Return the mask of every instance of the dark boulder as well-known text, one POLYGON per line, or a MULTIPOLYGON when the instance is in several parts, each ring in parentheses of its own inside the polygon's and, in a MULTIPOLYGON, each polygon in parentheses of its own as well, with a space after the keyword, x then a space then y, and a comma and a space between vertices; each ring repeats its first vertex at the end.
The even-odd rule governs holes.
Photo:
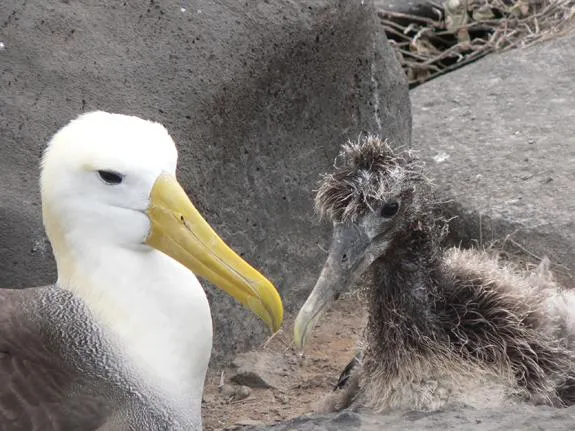
MULTIPOLYGON (((190 2, 178 1, 121 2, 110 0, 96 2, 3 0, 0 9, 0 120, 0 287, 19 287, 54 282, 55 272, 52 256, 42 229, 38 188, 38 165, 43 147, 54 132, 82 112, 98 109, 141 116, 165 124, 180 148, 179 178, 201 211, 223 238, 278 285, 288 310, 295 310, 303 301, 322 263, 323 253, 316 242, 328 240, 327 226, 319 227, 312 214, 313 191, 320 173, 328 170, 343 140, 356 138, 359 132, 382 132, 399 143, 410 143, 411 121, 407 87, 399 65, 378 24, 371 1, 303 0, 190 2)), ((261 342, 265 333, 264 326, 225 295, 208 288, 216 327, 216 359, 261 342)))

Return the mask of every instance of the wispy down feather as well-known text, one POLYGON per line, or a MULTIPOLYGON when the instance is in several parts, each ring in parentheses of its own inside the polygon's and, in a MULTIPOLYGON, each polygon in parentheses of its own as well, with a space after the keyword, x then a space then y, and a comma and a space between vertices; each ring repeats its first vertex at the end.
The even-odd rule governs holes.
POLYGON ((412 192, 417 184, 429 185, 422 173, 423 164, 411 150, 395 153, 390 146, 387 141, 374 136, 368 136, 343 145, 340 153, 335 162, 335 171, 324 176, 315 199, 316 210, 321 216, 337 222, 353 222, 373 208, 375 203, 383 202, 392 197, 401 196, 405 193, 412 192))

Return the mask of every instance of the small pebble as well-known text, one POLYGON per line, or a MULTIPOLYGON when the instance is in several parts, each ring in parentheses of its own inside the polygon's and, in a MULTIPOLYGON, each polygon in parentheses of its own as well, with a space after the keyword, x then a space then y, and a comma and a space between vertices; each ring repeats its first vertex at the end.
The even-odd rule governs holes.
POLYGON ((242 385, 237 388, 234 396, 234 400, 241 400, 247 398, 251 395, 252 391, 249 387, 242 385))
POLYGON ((202 401, 204 403, 209 404, 213 404, 216 400, 215 396, 212 394, 204 394, 202 401))
POLYGON ((236 392, 236 388, 233 386, 229 384, 224 384, 223 386, 219 387, 219 390, 222 395, 228 397, 232 397, 234 396, 236 392))

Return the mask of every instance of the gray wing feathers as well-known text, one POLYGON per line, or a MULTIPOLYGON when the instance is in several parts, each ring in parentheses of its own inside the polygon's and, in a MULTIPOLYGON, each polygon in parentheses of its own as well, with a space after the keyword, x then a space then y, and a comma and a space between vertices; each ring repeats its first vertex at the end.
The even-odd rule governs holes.
POLYGON ((55 336, 60 331, 53 331, 45 327, 53 324, 49 315, 51 306, 61 308, 67 306, 61 302, 67 299, 57 288, 48 287, 19 290, 10 290, 0 289, 0 431, 47 431, 51 430, 72 431, 87 431, 94 430, 104 423, 109 412, 106 402, 90 392, 89 386, 77 367, 65 360, 57 353, 65 350, 64 341, 55 336), (51 304, 47 310, 45 304, 51 304))

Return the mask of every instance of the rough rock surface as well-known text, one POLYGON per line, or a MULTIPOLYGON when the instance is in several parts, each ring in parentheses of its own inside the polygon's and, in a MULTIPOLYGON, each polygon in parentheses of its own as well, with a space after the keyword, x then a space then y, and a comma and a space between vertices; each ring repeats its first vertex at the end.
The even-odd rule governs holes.
POLYGON ((575 423, 575 406, 567 409, 556 409, 544 407, 522 406, 515 406, 503 409, 474 410, 466 408, 456 408, 445 411, 423 413, 409 412, 397 412, 386 415, 378 415, 368 412, 357 413, 344 411, 340 413, 313 417, 302 417, 279 425, 254 428, 241 428, 242 430, 273 431, 346 431, 350 430, 373 431, 437 430, 472 431, 507 431, 511 430, 532 431, 571 431, 575 423))
POLYGON ((232 365, 237 368, 236 373, 230 379, 235 383, 254 388, 270 388, 279 389, 288 388, 293 379, 289 376, 294 370, 293 364, 289 364, 285 356, 277 353, 256 351, 252 351, 239 354, 233 361, 232 365))
MULTIPOLYGON (((300 306, 322 263, 323 253, 314 241, 328 241, 327 227, 313 222, 312 197, 319 175, 330 167, 342 141, 361 133, 384 131, 399 142, 410 142, 411 120, 407 88, 400 67, 375 18, 372 1, 302 0, 192 2, 171 0, 142 2, 109 0, 96 2, 3 0, 0 9, 0 122, 0 287, 18 287, 53 282, 56 271, 41 224, 38 185, 38 162, 45 143, 55 131, 81 112, 98 109, 135 115, 165 123, 180 148, 179 178, 197 205, 223 238, 277 284, 289 310, 300 306)), ((214 314, 216 358, 261 342, 266 328, 229 298, 211 288, 207 290, 214 314)))
POLYGON ((425 84, 411 92, 414 127, 413 148, 420 149, 427 160, 427 166, 444 199, 453 201, 447 207, 450 214, 459 216, 452 223, 452 238, 457 242, 469 243, 474 240, 485 245, 495 239, 507 249, 534 258, 547 255, 553 264, 552 268, 560 281, 569 286, 575 286, 575 149, 575 34, 528 48, 493 55, 425 84))
POLYGON ((436 8, 442 4, 441 0, 434 3, 428 0, 374 0, 375 9, 381 9, 400 13, 437 18, 437 13, 433 13, 433 8, 436 8))

